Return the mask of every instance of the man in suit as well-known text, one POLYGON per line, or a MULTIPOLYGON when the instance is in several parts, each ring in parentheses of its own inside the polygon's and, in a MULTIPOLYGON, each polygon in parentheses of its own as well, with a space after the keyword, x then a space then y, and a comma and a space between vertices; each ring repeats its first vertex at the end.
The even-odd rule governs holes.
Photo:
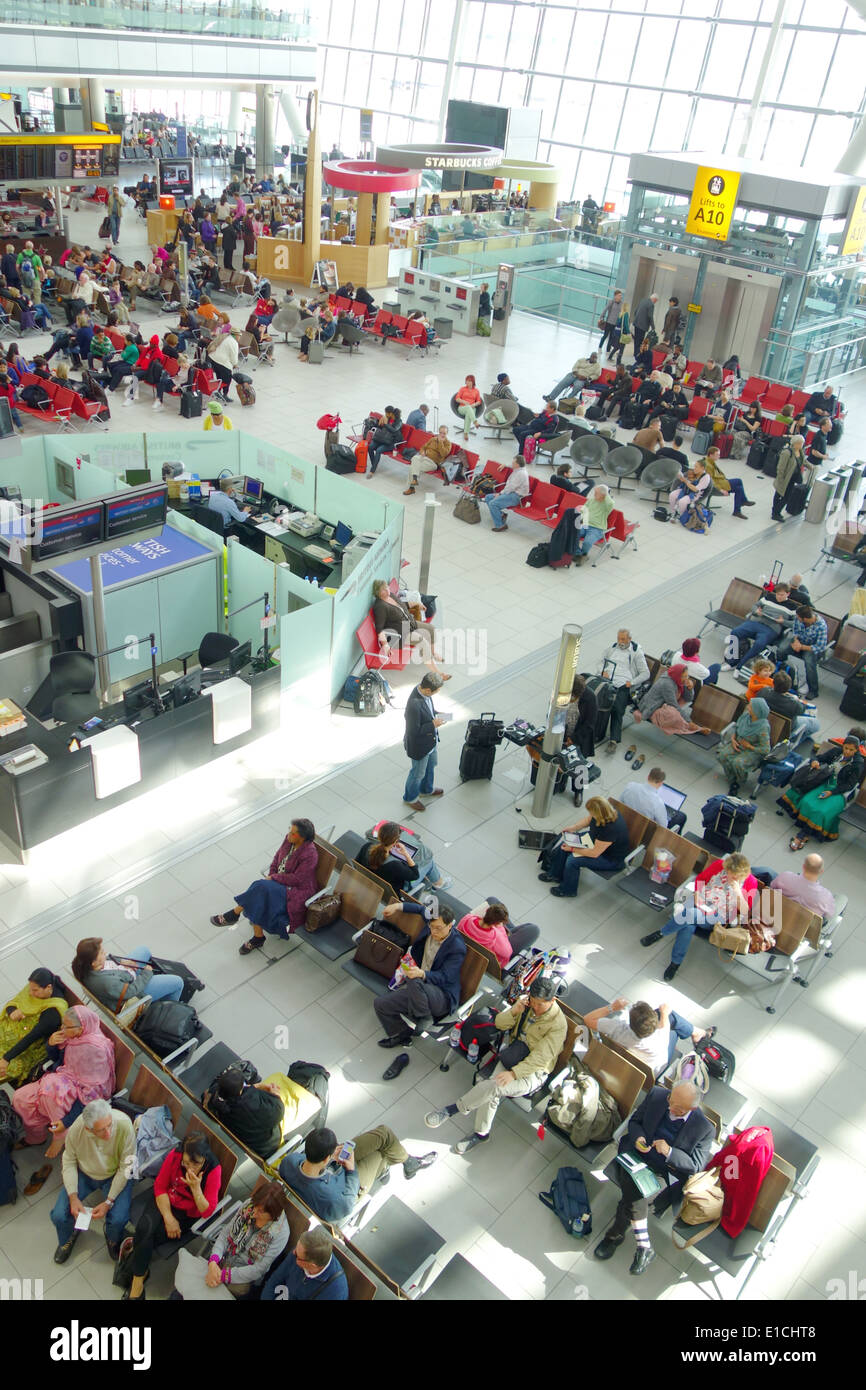
MULTIPOLYGON (((669 1092, 662 1086, 655 1086, 630 1118, 627 1132, 619 1142, 619 1151, 638 1156, 665 1184, 653 1203, 653 1214, 659 1216, 680 1197, 683 1179, 704 1168, 710 1156, 714 1134, 713 1126, 700 1110, 700 1092, 692 1082, 680 1082, 669 1092)), ((609 1260, 624 1239, 629 1224, 634 1232, 637 1249, 629 1271, 634 1275, 641 1275, 655 1257, 649 1238, 647 1222, 649 1201, 623 1168, 620 1177, 621 1195, 613 1223, 593 1253, 598 1259, 609 1260)))
MULTIPOLYGON (((418 1035, 431 1025, 435 1018, 444 1016, 457 1007, 460 997, 460 975, 467 948, 465 939, 454 927, 455 913, 443 905, 438 912, 420 932, 410 949, 414 965, 407 970, 405 983, 374 999, 374 1009, 387 1034, 378 1045, 385 1048, 403 1046, 413 1038, 413 1029, 406 1022, 411 1019, 418 1035)), ((425 910, 419 903, 404 903, 403 911, 425 915, 425 910)))
POLYGON ((445 721, 437 716, 433 704, 433 696, 441 687, 444 678, 437 672, 427 672, 409 695, 404 714, 405 723, 404 748, 411 761, 411 767, 404 790, 403 799, 413 810, 422 811, 426 809, 419 796, 443 796, 443 789, 433 787, 434 771, 437 760, 438 729, 445 721))

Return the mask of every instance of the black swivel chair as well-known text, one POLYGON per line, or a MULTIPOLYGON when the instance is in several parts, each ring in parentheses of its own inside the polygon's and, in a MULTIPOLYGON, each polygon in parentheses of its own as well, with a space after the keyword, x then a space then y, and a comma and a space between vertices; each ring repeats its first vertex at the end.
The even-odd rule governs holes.
POLYGON ((37 693, 42 708, 57 722, 77 724, 93 716, 98 710, 98 697, 95 691, 96 679, 96 659, 89 653, 76 650, 58 653, 50 658, 49 677, 37 693))
MULTIPOLYGON (((198 651, 198 660, 202 670, 216 666, 226 661, 232 651, 239 645, 238 640, 228 634, 216 632, 209 632, 203 636, 198 651)), ((183 674, 187 675, 187 663, 194 653, 190 651, 179 656, 183 664, 183 674)))
POLYGON ((193 520, 220 537, 224 537, 224 527, 222 515, 205 505, 196 505, 191 508, 191 515, 193 520))

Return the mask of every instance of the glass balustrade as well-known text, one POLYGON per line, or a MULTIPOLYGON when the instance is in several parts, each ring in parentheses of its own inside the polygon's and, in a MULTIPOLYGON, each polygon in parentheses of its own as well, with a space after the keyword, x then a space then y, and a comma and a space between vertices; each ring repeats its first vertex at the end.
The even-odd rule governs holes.
POLYGON ((18 23, 32 28, 57 26, 81 29, 94 28, 165 33, 194 34, 211 37, 239 37, 290 42, 314 42, 314 31, 310 9, 292 10, 265 3, 242 3, 238 0, 152 0, 10 0, 3 20, 8 23, 18 23))

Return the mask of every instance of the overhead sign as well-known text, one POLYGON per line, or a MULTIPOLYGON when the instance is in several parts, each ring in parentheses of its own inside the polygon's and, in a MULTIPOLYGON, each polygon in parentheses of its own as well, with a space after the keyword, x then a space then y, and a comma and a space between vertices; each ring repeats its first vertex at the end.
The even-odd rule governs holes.
POLYGON ((502 161, 504 151, 488 146, 451 143, 424 145, 409 144, 390 146, 376 146, 376 161, 383 164, 393 164, 414 169, 447 170, 488 170, 497 168, 502 161))
POLYGON ((361 108, 360 113, 360 138, 362 143, 368 143, 372 142, 372 125, 373 113, 372 109, 361 108))
POLYGON ((841 249, 841 255, 858 254, 863 251, 866 240, 866 186, 861 186, 858 190, 850 213, 841 249))
POLYGON ((740 173, 700 166, 697 171, 685 230, 687 234, 723 241, 728 238, 735 209, 740 178, 740 173))

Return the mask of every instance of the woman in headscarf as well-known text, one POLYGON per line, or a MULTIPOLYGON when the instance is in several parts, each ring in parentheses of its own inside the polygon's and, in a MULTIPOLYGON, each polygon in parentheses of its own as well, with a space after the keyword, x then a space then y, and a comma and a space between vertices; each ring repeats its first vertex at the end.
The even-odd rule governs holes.
POLYGON ((700 659, 701 643, 698 637, 684 639, 680 650, 672 657, 670 666, 684 665, 689 674, 707 684, 713 684, 717 683, 721 667, 719 662, 707 667, 700 659))
POLYGON ((287 835, 272 859, 267 875, 254 881, 246 891, 235 897, 236 907, 209 919, 214 926, 233 926, 244 914, 253 926, 253 936, 238 950, 244 955, 265 945, 265 932, 285 939, 305 923, 307 900, 319 891, 317 876, 318 850, 315 844, 315 827, 308 818, 292 819, 287 835))
POLYGON ((591 758, 595 752, 595 727, 598 715, 598 703, 594 692, 588 688, 585 678, 579 675, 574 678, 571 695, 571 701, 566 709, 565 737, 578 747, 584 758, 591 758))
POLYGON ((0 1016, 0 1081, 5 1081, 14 1087, 22 1086, 35 1066, 46 1059, 48 1037, 59 1029, 68 1005, 61 980, 46 968, 38 968, 29 975, 27 985, 5 1005, 0 1016))
POLYGON ((681 735, 695 733, 710 733, 709 729, 692 722, 683 717, 680 706, 690 706, 693 696, 694 684, 684 665, 675 665, 657 679, 644 697, 635 713, 636 723, 646 717, 667 735, 681 735))
POLYGON ((729 795, 735 795, 741 783, 752 773, 758 770, 770 750, 769 706, 763 698, 755 697, 750 700, 745 710, 736 721, 731 732, 719 745, 716 755, 720 765, 729 780, 729 795))
POLYGON ((48 1038, 48 1046, 59 1050, 62 1055, 59 1065, 36 1082, 22 1086, 14 1095, 13 1104, 24 1125, 24 1138, 29 1145, 43 1142, 49 1131, 54 1135, 45 1157, 56 1157, 62 1150, 65 1140, 67 1118, 70 1122, 90 1100, 109 1099, 114 1089, 115 1058, 113 1041, 102 1032, 97 1014, 86 1006, 77 1005, 64 1012, 59 1029, 48 1038), (75 1107, 75 1115, 69 1115, 75 1107))
POLYGON ((854 728, 845 735, 840 747, 837 743, 797 770, 785 793, 778 800, 779 814, 787 813, 797 822, 799 829, 789 842, 789 849, 800 851, 811 836, 828 842, 837 839, 839 818, 847 802, 855 795, 866 773, 866 764, 861 749, 866 733, 862 728, 854 728))

